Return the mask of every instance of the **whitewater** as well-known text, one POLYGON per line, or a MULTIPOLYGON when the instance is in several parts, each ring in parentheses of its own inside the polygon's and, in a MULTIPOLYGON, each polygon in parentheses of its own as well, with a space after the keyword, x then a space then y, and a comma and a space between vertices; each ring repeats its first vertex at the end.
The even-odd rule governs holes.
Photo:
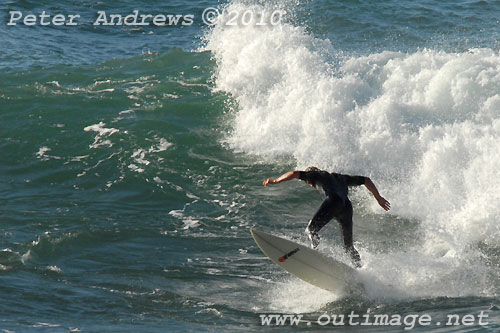
MULTIPOLYGON (((298 169, 312 165, 336 172, 367 175, 374 179, 392 204, 392 218, 412 220, 419 224, 419 242, 391 254, 377 248, 375 253, 364 252, 368 265, 363 271, 370 295, 381 297, 493 296, 498 294, 498 250, 500 243, 500 193, 500 171, 498 167, 500 152, 500 55, 496 50, 484 48, 457 53, 424 49, 409 53, 387 51, 361 56, 349 56, 337 51, 329 40, 313 37, 305 28, 288 23, 277 26, 225 26, 225 17, 221 15, 216 27, 208 34, 206 49, 212 52, 217 63, 215 77, 216 89, 228 93, 234 100, 232 129, 224 141, 237 151, 260 156, 271 162, 282 156, 292 156, 298 169)), ((267 10, 270 14, 274 7, 236 3, 227 7, 227 11, 267 10)), ((372 214, 377 211, 377 203, 359 190, 356 195, 363 198, 364 209, 372 214)))

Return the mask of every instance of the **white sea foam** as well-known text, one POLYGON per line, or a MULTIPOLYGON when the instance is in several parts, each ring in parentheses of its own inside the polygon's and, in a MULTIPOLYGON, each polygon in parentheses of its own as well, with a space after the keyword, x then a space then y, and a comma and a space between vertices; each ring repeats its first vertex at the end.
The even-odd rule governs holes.
POLYGON ((174 145, 173 144, 173 143, 168 142, 166 139, 162 138, 160 138, 158 144, 150 147, 148 152, 151 153, 156 153, 165 151, 174 145))
POLYGON ((46 153, 50 151, 51 151, 51 149, 45 146, 41 147, 37 153, 36 152, 37 157, 42 159, 45 158, 46 153))
POLYGON ((145 167, 151 164, 151 161, 147 159, 150 154, 159 153, 165 151, 174 145, 163 138, 159 138, 158 143, 151 146, 148 150, 142 149, 138 149, 134 151, 131 157, 135 163, 131 163, 128 167, 132 170, 136 172, 141 173, 145 171, 145 167), (137 165, 143 166, 141 167, 137 165))
MULTIPOLYGON (((237 101, 238 109, 234 111, 233 129, 226 139, 235 150, 270 158, 285 155, 294 157, 298 168, 313 165, 339 172, 364 174, 372 177, 393 206, 392 214, 420 221, 424 241, 418 246, 400 254, 363 255, 377 264, 368 264, 363 274, 380 279, 380 285, 373 285, 372 294, 382 285, 396 285, 387 292, 401 296, 411 289, 410 296, 453 296, 489 294, 490 281, 478 277, 493 273, 482 262, 483 254, 476 248, 480 241, 494 247, 500 246, 500 167, 500 54, 490 49, 476 49, 461 53, 451 53, 425 49, 414 53, 384 52, 361 57, 337 58, 340 65, 333 66, 328 60, 336 57, 333 45, 327 40, 320 40, 308 34, 304 28, 285 24, 277 26, 224 26, 221 22, 208 34, 206 48, 212 52, 217 62, 216 89, 229 93, 237 101)), ((233 2, 229 11, 262 10, 259 6, 233 2)), ((380 212, 380 207, 369 204, 374 213, 380 212)))
POLYGON ((192 228, 198 227, 200 222, 200 221, 191 216, 190 216, 186 214, 185 213, 186 206, 190 205, 188 204, 181 210, 171 210, 168 214, 172 216, 183 221, 184 225, 183 229, 186 230, 192 228))
POLYGON ((113 145, 111 141, 109 140, 104 140, 101 138, 105 137, 109 137, 113 135, 114 134, 119 132, 119 130, 114 128, 105 128, 106 124, 102 122, 100 122, 97 124, 91 125, 84 128, 84 131, 89 132, 96 132, 98 133, 95 138, 95 140, 93 144, 89 146, 91 149, 98 148, 104 146, 112 147, 113 145))
POLYGON ((51 148, 49 148, 45 146, 41 147, 40 147, 39 151, 36 154, 37 158, 42 159, 40 160, 46 161, 50 159, 61 159, 61 157, 56 156, 52 156, 48 154, 47 153, 51 151, 51 148))
POLYGON ((291 277, 283 281, 276 282, 269 286, 269 284, 265 295, 270 304, 268 305, 271 311, 276 311, 280 313, 291 313, 312 312, 329 303, 339 299, 342 295, 337 295, 331 292, 313 286, 295 277, 291 277))

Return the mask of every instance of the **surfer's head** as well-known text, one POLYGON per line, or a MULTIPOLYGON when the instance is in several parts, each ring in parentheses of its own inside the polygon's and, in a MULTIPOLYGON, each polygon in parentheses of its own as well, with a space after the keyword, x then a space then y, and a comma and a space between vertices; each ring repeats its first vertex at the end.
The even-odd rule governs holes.
MULTIPOLYGON (((306 168, 305 172, 317 172, 321 170, 314 166, 308 166, 310 167, 306 168)), ((310 185, 311 187, 315 187, 316 185, 316 184, 308 180, 306 180, 306 183, 310 185)))
POLYGON ((319 171, 321 170, 314 166, 310 166, 304 171, 308 172, 313 171, 319 171))

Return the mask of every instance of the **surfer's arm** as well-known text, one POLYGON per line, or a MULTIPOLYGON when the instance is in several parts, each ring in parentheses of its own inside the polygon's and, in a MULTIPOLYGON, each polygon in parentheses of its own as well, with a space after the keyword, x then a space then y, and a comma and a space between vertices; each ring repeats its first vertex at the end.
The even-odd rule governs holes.
POLYGON ((275 179, 267 178, 269 179, 264 180, 263 185, 266 186, 269 184, 276 184, 287 181, 293 179, 298 179, 300 174, 300 172, 298 171, 290 171, 286 173, 275 179))
POLYGON ((387 211, 390 210, 390 203, 386 199, 381 196, 378 190, 375 185, 369 177, 365 177, 365 182, 364 184, 367 189, 371 192, 379 204, 383 209, 387 211))

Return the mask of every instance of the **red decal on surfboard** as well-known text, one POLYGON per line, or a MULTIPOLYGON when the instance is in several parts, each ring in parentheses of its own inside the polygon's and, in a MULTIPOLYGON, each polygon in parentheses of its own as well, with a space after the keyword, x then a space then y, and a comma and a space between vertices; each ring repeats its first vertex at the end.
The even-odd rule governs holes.
POLYGON ((299 248, 297 248, 293 250, 279 258, 278 259, 279 262, 284 262, 290 257, 299 251, 299 248))

